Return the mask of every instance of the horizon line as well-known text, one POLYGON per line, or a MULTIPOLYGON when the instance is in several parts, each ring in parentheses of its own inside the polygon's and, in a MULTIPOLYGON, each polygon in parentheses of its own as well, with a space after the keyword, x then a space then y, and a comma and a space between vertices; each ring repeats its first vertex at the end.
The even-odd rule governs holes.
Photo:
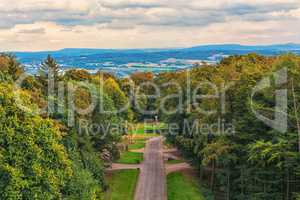
POLYGON ((115 48, 87 47, 69 47, 61 48, 54 50, 30 50, 26 51, 10 50, 6 50, 0 51, 0 53, 33 53, 52 52, 56 52, 70 49, 95 50, 108 50, 117 51, 136 50, 163 50, 182 49, 186 49, 198 47, 221 46, 228 46, 233 45, 231 46, 251 47, 269 47, 274 46, 293 45, 299 45, 300 47, 300 43, 292 42, 285 42, 287 43, 282 43, 262 44, 252 44, 232 43, 214 43, 200 44, 198 45, 196 44, 192 46, 180 47, 160 47, 154 48, 156 47, 150 48, 152 47, 140 48, 115 48))

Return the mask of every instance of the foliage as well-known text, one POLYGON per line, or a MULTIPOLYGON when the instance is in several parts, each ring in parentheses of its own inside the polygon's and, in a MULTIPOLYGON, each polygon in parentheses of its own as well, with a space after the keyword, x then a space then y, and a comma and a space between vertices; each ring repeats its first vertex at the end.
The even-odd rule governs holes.
MULTIPOLYGON (((117 146, 123 134, 129 134, 122 122, 135 120, 154 119, 157 114, 159 120, 178 125, 178 134, 167 136, 200 170, 204 173, 203 182, 210 186, 213 191, 224 194, 232 200, 249 199, 291 199, 299 192, 295 184, 299 176, 300 157, 298 143, 300 135, 299 124, 300 107, 299 103, 300 91, 300 57, 292 54, 269 57, 254 54, 226 57, 219 63, 212 65, 203 63, 188 71, 180 71, 155 75, 151 73, 136 73, 127 78, 120 79, 110 74, 102 72, 91 74, 84 70, 69 70, 62 74, 59 65, 50 55, 42 64, 37 76, 27 76, 18 90, 11 85, 22 76, 23 68, 14 56, 6 54, 0 54, 0 199, 103 199, 102 192, 108 188, 104 176, 104 166, 121 156, 117 146), (258 119, 253 111, 272 119, 278 110, 274 109, 276 102, 276 91, 287 88, 287 110, 284 114, 288 121, 288 129, 285 133, 271 128, 258 119), (205 133, 195 129, 186 129, 186 125, 206 125, 220 123, 231 124, 234 128, 232 134, 220 134, 219 130, 213 129, 205 133), (225 94, 219 98, 205 98, 194 101, 189 91, 196 91, 196 95, 215 95, 215 88, 208 84, 209 81, 225 94), (70 98, 73 94, 73 104, 84 110, 90 105, 94 96, 95 110, 86 114, 75 112, 70 105, 70 98), (253 88, 264 78, 270 78, 270 87, 259 91, 252 97, 253 88), (38 114, 41 108, 46 108, 49 100, 53 100, 55 109, 47 114, 38 114), (13 95, 20 92, 22 102, 33 112, 23 111, 13 95), (278 78, 277 71, 287 70, 287 80, 278 85, 278 78), (65 92, 63 97, 57 95, 59 81, 65 92), (153 83, 160 87, 161 97, 155 96, 156 90, 153 83), (96 90, 91 91, 82 85, 89 85, 96 90), (74 116, 74 124, 70 125, 69 120, 74 116), (220 107, 220 98, 226 101, 220 107), (116 112, 124 107, 123 112, 116 112), (162 103, 166 110, 161 109, 162 103), (95 124, 100 126, 94 129, 95 124), (224 92, 224 86, 228 86, 224 92)), ((137 163, 142 161, 143 155, 125 151, 118 162, 137 163)), ((140 134, 145 131, 153 131, 154 126, 129 130, 129 133, 140 134)))
POLYGON ((64 75, 64 78, 67 80, 84 81, 90 80, 91 79, 91 75, 86 70, 70 69, 72 70, 67 70, 64 75))
POLYGON ((3 81, 12 81, 16 80, 21 76, 24 71, 23 67, 21 65, 17 60, 16 57, 10 54, 0 54, 0 80, 3 81))
MULTIPOLYGON (((110 162, 103 159, 104 152, 109 152, 111 161, 119 157, 117 146, 121 136, 119 132, 114 133, 111 124, 121 124, 124 116, 128 121, 129 115, 121 116, 114 112, 108 113, 103 112, 103 109, 107 111, 115 111, 117 106, 121 105, 120 103, 128 101, 120 89, 114 93, 107 93, 99 89, 102 83, 95 82, 97 75, 93 75, 84 70, 71 70, 63 74, 57 62, 50 56, 42 63, 39 73, 35 76, 27 76, 22 83, 22 90, 16 90, 11 84, 22 74, 23 69, 12 55, 0 55, 0 62, 1 75, 0 84, 0 132, 1 136, 0 143, 0 199, 103 199, 103 191, 107 189, 107 185, 104 179, 104 162, 110 162), (86 108, 91 104, 92 95, 96 96, 96 105, 94 111, 86 115, 81 115, 73 110, 69 103, 73 101, 75 106, 82 109, 86 108), (44 114, 38 114, 41 109, 47 108, 48 100, 53 100, 54 104, 50 113, 44 114), (30 110, 22 110, 14 95, 19 91, 21 102, 30 110), (88 125, 96 123, 103 128, 95 131, 88 129, 88 125), (63 98, 57 94, 59 81, 65 93, 63 98), (84 85, 88 84, 97 89, 96 93, 91 93, 84 85), (75 126, 69 126, 70 114, 74 113, 75 126), (70 95, 73 95, 73 99, 69 99, 70 95), (86 125, 81 122, 85 121, 86 125)), ((118 89, 118 82, 114 87, 110 89, 118 89)), ((114 77, 106 75, 107 79, 114 77)))
POLYGON ((59 75, 59 70, 60 66, 57 64, 56 60, 49 55, 48 55, 46 59, 41 65, 39 70, 39 74, 38 74, 40 78, 44 80, 44 81, 48 79, 50 80, 52 78, 56 81, 59 75))
MULTIPOLYGON (((300 61, 300 57, 292 54, 283 55, 274 57, 266 57, 253 54, 239 56, 232 56, 225 58, 219 63, 215 65, 204 65, 194 68, 189 72, 185 71, 174 73, 166 73, 158 75, 155 79, 156 84, 162 85, 166 83, 175 82, 179 84, 183 94, 187 94, 187 80, 190 80, 191 92, 196 89, 198 95, 215 95, 214 89, 208 85, 200 84, 209 82, 221 89, 224 85, 231 85, 226 90, 223 108, 220 104, 220 98, 203 98, 196 102, 189 101, 190 97, 185 95, 179 96, 184 100, 183 109, 179 109, 175 113, 167 114, 161 111, 159 118, 164 119, 171 123, 179 124, 179 134, 168 136, 169 140, 174 142, 184 153, 188 157, 192 159, 196 165, 206 174, 204 178, 213 191, 230 195, 230 199, 266 199, 288 199, 298 192, 295 188, 296 181, 299 177, 296 172, 299 165, 298 130, 296 116, 300 114, 299 105, 300 90, 299 85, 300 61), (273 109, 276 104, 275 91, 280 89, 287 89, 287 101, 288 109, 286 114, 288 122, 288 130, 284 133, 271 128, 258 119, 254 114, 253 110, 264 116, 272 119, 277 111, 273 109), (218 123, 220 119, 223 124, 232 124, 234 132, 230 134, 221 134, 218 130, 214 129, 207 133, 194 129, 186 132, 185 126, 212 124, 218 123), (263 78, 270 78, 270 87, 259 91, 250 99, 254 88, 263 78), (275 85, 274 79, 283 78, 276 75, 280 71, 286 69, 288 77, 286 83, 275 85), (210 111, 214 109, 214 113, 204 113, 203 110, 210 111)), ((165 96, 178 92, 176 87, 162 87, 162 96, 157 100, 159 104, 165 96)), ((167 102, 166 107, 172 109, 178 104, 178 98, 172 98, 167 102)))
POLYGON ((93 176, 90 171, 79 167, 75 165, 73 169, 74 173, 71 180, 68 183, 65 189, 66 197, 63 199, 70 200, 76 200, 89 199, 93 200, 102 199, 103 194, 102 193, 101 189, 98 184, 96 179, 93 176))
MULTIPOLYGON (((62 138, 62 134, 51 120, 42 118, 25 112, 19 108, 14 98, 13 89, 10 85, 5 85, 1 84, 0 87, 0 160, 0 199, 33 199, 61 199, 63 195, 63 188, 66 184, 68 180, 72 175, 71 161, 69 159, 64 147, 61 143, 62 138)), ((28 97, 25 92, 22 97, 24 101, 28 103, 28 97)))
POLYGON ((105 91, 113 101, 116 109, 122 118, 127 120, 132 121, 132 111, 130 110, 130 106, 129 101, 127 97, 123 91, 121 89, 119 85, 114 79, 110 78, 109 78, 105 80, 104 85, 104 89, 105 91))

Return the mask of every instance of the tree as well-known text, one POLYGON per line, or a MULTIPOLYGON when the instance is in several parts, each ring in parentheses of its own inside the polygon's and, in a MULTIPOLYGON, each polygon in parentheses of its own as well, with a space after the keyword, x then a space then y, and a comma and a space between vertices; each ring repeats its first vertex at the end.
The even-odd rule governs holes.
POLYGON ((7 77, 2 77, 2 79, 10 79, 13 81, 17 80, 21 75, 23 72, 24 74, 24 70, 20 63, 17 61, 16 57, 10 54, 0 54, 0 72, 2 75, 7 77))
MULTIPOLYGON (((0 84, 0 164, 0 198, 4 200, 9 199, 35 199, 39 200, 46 199, 61 199, 63 196, 63 189, 69 179, 72 175, 71 162, 69 159, 64 147, 61 143, 62 138, 62 134, 58 129, 57 125, 51 119, 43 119, 39 116, 25 112, 19 108, 13 97, 13 87, 6 84, 0 84)), ((23 102, 34 109, 35 106, 31 104, 28 94, 24 91, 20 91, 23 102)))
POLYGON ((119 85, 114 79, 110 78, 108 78, 108 79, 104 81, 104 89, 105 93, 109 95, 109 96, 113 101, 115 105, 115 107, 119 113, 119 114, 123 119, 131 121, 132 119, 132 111, 130 110, 130 106, 129 101, 127 97, 123 91, 121 89, 119 85))
POLYGON ((41 65, 38 72, 38 79, 44 86, 46 92, 47 90, 47 88, 52 87, 52 85, 56 84, 60 78, 59 70, 60 72, 60 67, 55 60, 55 59, 48 55, 46 59, 41 65))
MULTIPOLYGON (((205 125, 214 124, 220 117, 224 124, 230 123, 234 128, 234 134, 219 135, 217 130, 211 130, 211 134, 216 135, 207 142, 209 137, 204 133, 195 131, 185 135, 183 131, 179 131, 179 135, 175 136, 171 139, 191 159, 204 164, 204 170, 211 165, 213 172, 211 177, 207 181, 216 192, 225 191, 230 198, 235 200, 246 199, 278 199, 284 197, 291 200, 293 194, 298 192, 292 185, 294 180, 299 178, 297 171, 300 159, 298 152, 298 146, 299 137, 298 133, 299 123, 298 117, 300 113, 298 102, 300 95, 299 83, 300 71, 300 57, 292 54, 283 55, 274 57, 266 57, 254 54, 239 56, 231 56, 224 59, 219 63, 215 65, 196 67, 191 70, 190 77, 190 84, 192 91, 200 84, 204 82, 212 83, 220 90, 222 86, 231 85, 226 91, 225 102, 225 113, 220 107, 219 98, 213 99, 199 99, 196 104, 186 101, 182 111, 169 115, 161 115, 171 123, 183 124, 186 120, 190 123, 197 122, 205 125), (282 113, 288 117, 288 129, 286 133, 280 133, 265 124, 255 116, 253 110, 271 119, 278 110, 273 109, 276 104, 276 92, 280 89, 287 89, 287 113, 282 113), (253 89, 263 78, 269 78, 271 83, 269 87, 256 93, 255 97, 251 98, 253 89), (287 81, 281 81, 280 85, 276 85, 277 72, 285 69, 287 72, 287 81), (217 112, 210 114, 204 114, 198 111, 199 107, 205 111, 213 109, 217 112), (190 112, 186 112, 187 108, 192 108, 190 112)), ((166 74, 160 74, 154 79, 161 85, 168 82, 176 81, 182 88, 187 91, 187 83, 179 76, 187 72, 178 72, 166 74)), ((203 85, 196 93, 200 95, 214 94, 212 88, 203 85)), ((163 89, 162 98, 173 93, 172 88, 163 89)), ((175 102, 169 102, 169 106, 176 105, 175 102)))
POLYGON ((83 81, 87 81, 91 79, 91 76, 88 71, 84 70, 70 69, 72 70, 67 70, 64 75, 64 78, 68 80, 83 81))

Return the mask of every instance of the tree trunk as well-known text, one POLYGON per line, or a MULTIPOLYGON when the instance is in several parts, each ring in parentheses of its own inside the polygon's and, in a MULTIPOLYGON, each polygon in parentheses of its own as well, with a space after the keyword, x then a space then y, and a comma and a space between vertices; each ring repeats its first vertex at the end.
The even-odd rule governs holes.
POLYGON ((228 168, 227 175, 227 192, 226 199, 229 200, 230 200, 230 171, 228 168))
POLYGON ((290 177, 290 174, 288 169, 286 169, 286 200, 289 200, 290 188, 289 182, 290 180, 289 181, 290 177))
POLYGON ((214 191, 214 186, 215 172, 215 161, 212 161, 212 165, 211 178, 210 182, 211 190, 214 191))

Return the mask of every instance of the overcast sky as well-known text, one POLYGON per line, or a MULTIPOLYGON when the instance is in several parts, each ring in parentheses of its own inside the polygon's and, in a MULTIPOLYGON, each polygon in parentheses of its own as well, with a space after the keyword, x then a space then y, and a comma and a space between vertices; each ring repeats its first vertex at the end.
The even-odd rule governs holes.
POLYGON ((66 48, 148 48, 183 47, 206 44, 226 43, 257 44, 285 43, 289 42, 300 43, 300 0, 0 0, 0 50, 36 51, 41 50, 50 50, 66 48))

